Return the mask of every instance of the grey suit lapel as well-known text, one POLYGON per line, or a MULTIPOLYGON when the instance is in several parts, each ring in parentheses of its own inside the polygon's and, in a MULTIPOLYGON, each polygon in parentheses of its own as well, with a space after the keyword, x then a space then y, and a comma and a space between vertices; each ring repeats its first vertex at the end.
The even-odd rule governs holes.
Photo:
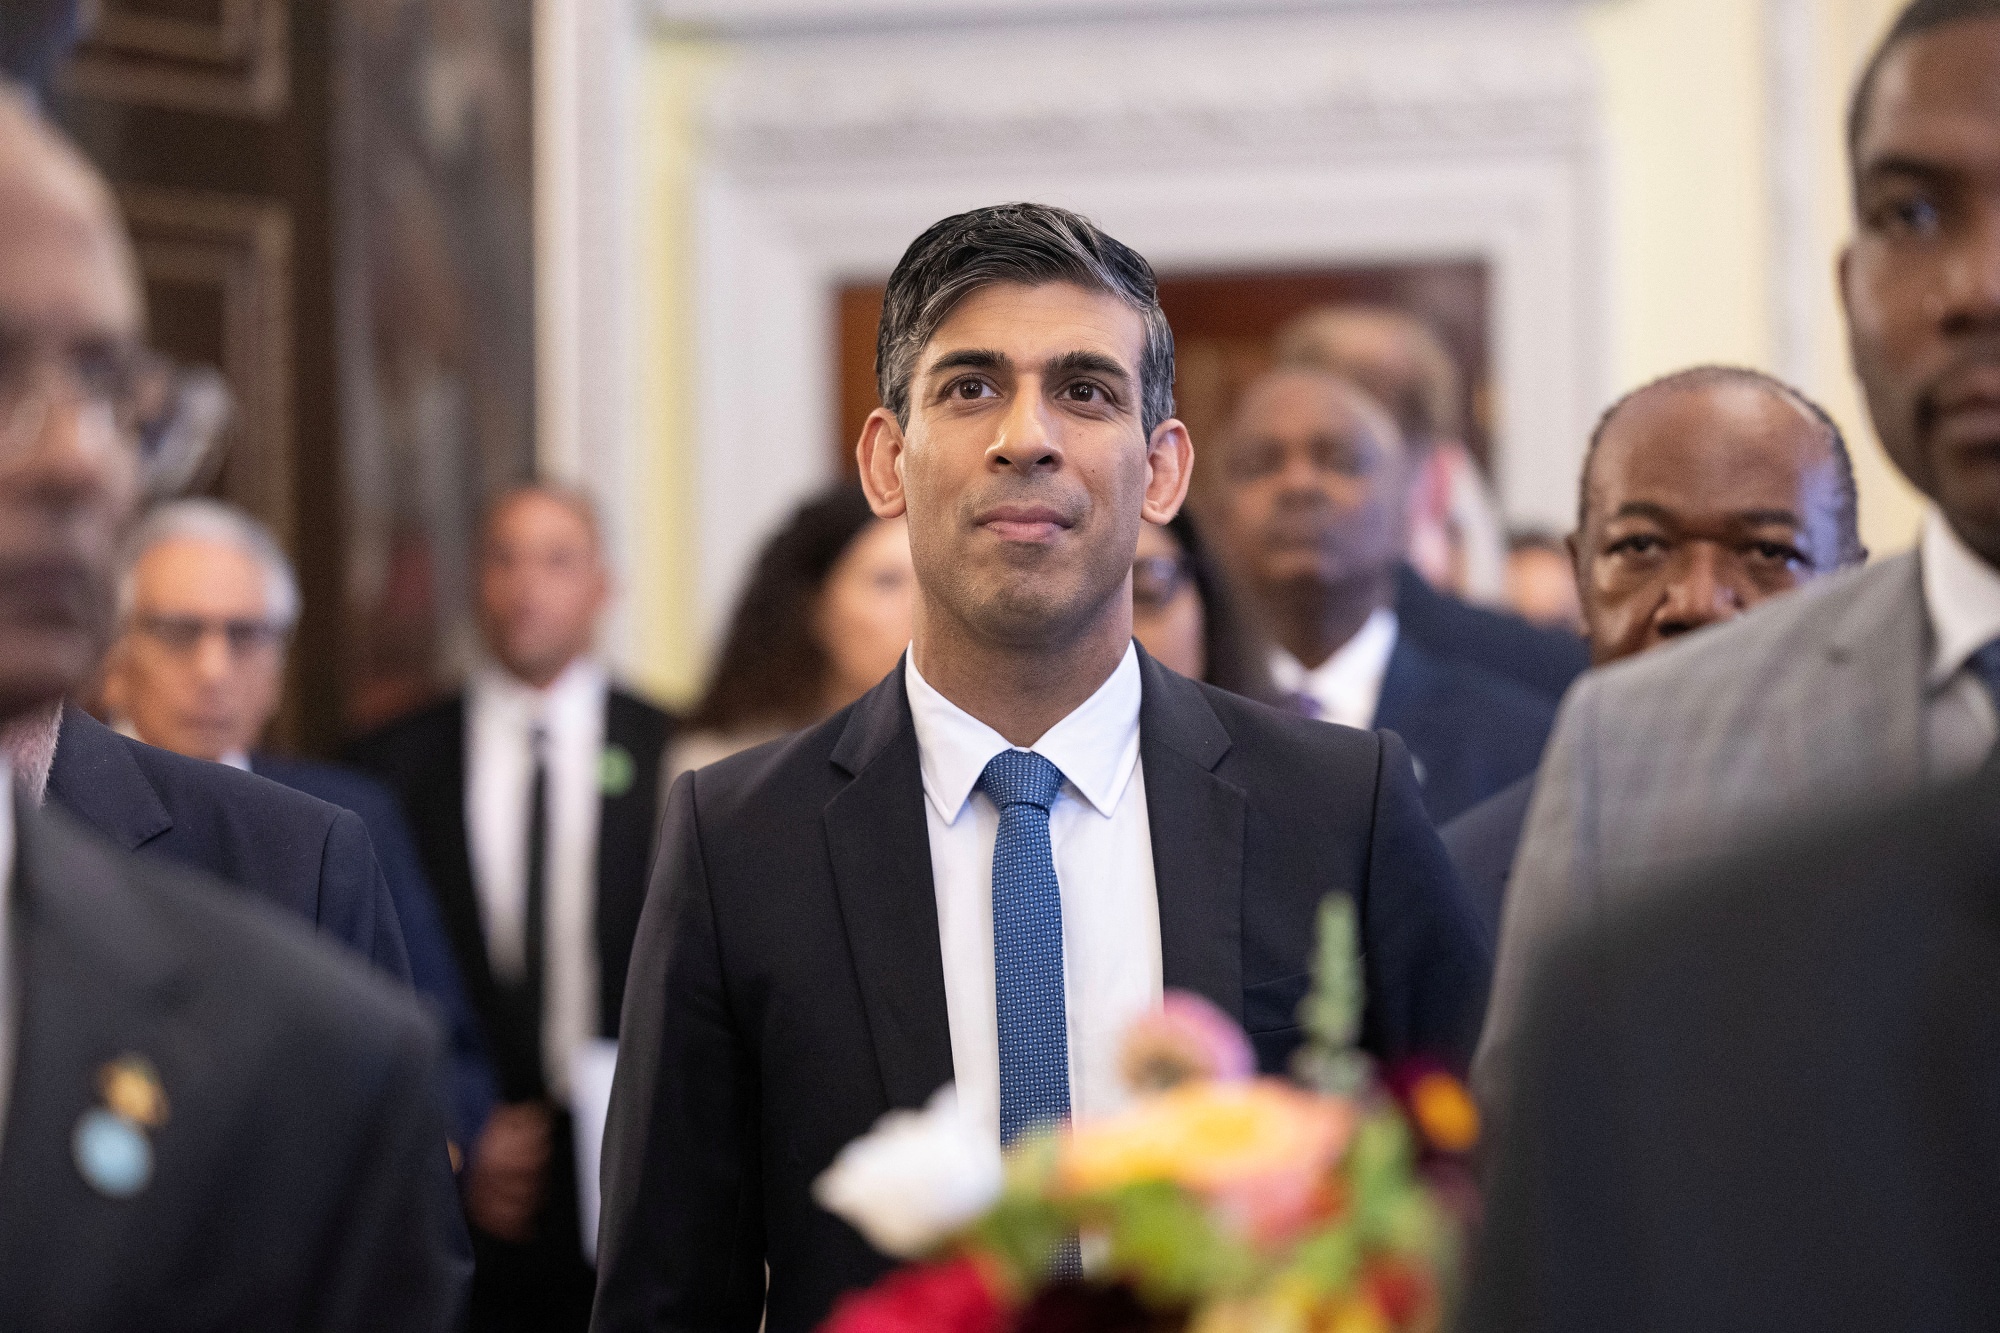
POLYGON ((1852 784, 1869 792, 1907 790, 1922 783, 1925 769, 1924 704, 1931 635, 1923 599, 1918 557, 1913 552, 1885 561, 1858 580, 1852 597, 1837 616, 1829 618, 1829 633, 1801 665, 1796 695, 1782 709, 1791 733, 1788 750, 1796 756, 1801 778, 1823 782, 1831 775, 1851 775, 1852 784))

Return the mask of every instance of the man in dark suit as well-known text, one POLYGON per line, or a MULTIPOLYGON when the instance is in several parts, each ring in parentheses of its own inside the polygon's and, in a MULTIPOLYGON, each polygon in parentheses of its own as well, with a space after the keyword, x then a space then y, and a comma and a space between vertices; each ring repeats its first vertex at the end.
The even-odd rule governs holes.
MULTIPOLYGON (((1557 701, 1589 662, 1582 642, 1576 634, 1536 626, 1517 616, 1479 606, 1436 588, 1419 565, 1443 582, 1455 562, 1468 569, 1481 561, 1479 541, 1462 507, 1454 504, 1472 465, 1463 441, 1467 398, 1462 372, 1436 329, 1406 310, 1367 304, 1342 304, 1309 309, 1275 332, 1272 346, 1278 363, 1322 370, 1358 385, 1391 415, 1402 437, 1408 468, 1406 560, 1397 566, 1393 607, 1400 636, 1439 657, 1465 663, 1557 701)), ((1491 564, 1503 558, 1496 521, 1489 513, 1479 516, 1492 529, 1484 559, 1491 564)), ((1491 509, 1490 498, 1473 509, 1491 509)))
POLYGON ((1293 366, 1273 371, 1249 386, 1221 437, 1213 494, 1220 546, 1277 644, 1271 659, 1272 680, 1308 714, 1351 726, 1393 729, 1408 743, 1432 818, 1442 823, 1533 770, 1555 711, 1549 698, 1457 658, 1436 653, 1404 634, 1395 608, 1396 581, 1406 537, 1410 461, 1395 420, 1358 385, 1315 367, 1293 366))
POLYGON ((594 1278, 583 1257, 568 1104, 570 1060, 591 1039, 616 1037, 659 812, 659 777, 670 732, 669 715, 613 684, 592 645, 610 589, 594 509, 582 494, 547 483, 508 490, 490 506, 482 527, 477 585, 481 630, 490 658, 461 693, 359 742, 349 757, 391 787, 404 805, 497 1070, 503 1099, 471 1153, 464 1182, 480 1262, 473 1305, 475 1328, 580 1328, 587 1322, 594 1278))
MULTIPOLYGON (((1844 439, 1828 415, 1799 391, 1759 371, 1699 366, 1662 378, 1623 397, 1604 414, 1587 448, 1577 530, 1568 540, 1593 658, 1600 665, 1632 657, 1705 626, 1729 622, 1773 596, 1863 561, 1854 478, 1844 439)), ((1466 891, 1496 939, 1505 890, 1533 792, 1533 773, 1447 823, 1440 832, 1466 891)))
POLYGON ((1991 767, 1967 784, 1881 810, 1825 810, 1822 818, 1722 863, 1637 887, 1550 950, 1530 987, 1490 1170, 1484 1239, 1462 1328, 1465 1333, 1706 1330, 1982 1329, 2000 1326, 2000 1147, 2000 900, 1993 891, 2000 858, 2000 771, 1991 767))
MULTIPOLYGON (((250 772, 359 816, 376 853, 408 951, 411 983, 438 1008, 451 1039, 456 1145, 461 1152, 476 1140, 498 1097, 495 1078, 410 832, 393 794, 357 770, 257 752, 256 747, 281 703, 286 643, 300 606, 296 576, 274 536, 250 515, 213 499, 173 501, 153 508, 125 544, 117 588, 117 634, 104 670, 103 697, 120 729, 151 746, 250 772)), ((106 794, 88 787, 64 798, 85 803, 106 794)), ((107 746, 110 739, 91 729, 87 742, 107 746)), ((111 809, 130 809, 132 801, 111 799, 111 809)), ((206 863, 216 873, 231 874, 231 866, 206 863)), ((59 745, 57 769, 61 777, 65 747, 59 745)))
POLYGON ((887 1110, 919 1106, 944 1082, 1002 1144, 1035 1128, 1121 1104, 1117 1049, 1125 1027, 1171 987, 1198 991, 1245 1024, 1265 1070, 1281 1070, 1295 1046, 1316 905, 1329 892, 1351 894, 1361 914, 1366 962, 1365 1045, 1387 1061, 1423 1052, 1459 1062, 1479 1013, 1485 954, 1426 819, 1402 743, 1392 736, 1312 723, 1166 672, 1132 644, 1130 576, 1141 522, 1169 522, 1185 497, 1193 450, 1171 407, 1172 343, 1147 262, 1073 213, 1024 203, 947 218, 915 241, 890 279, 878 347, 881 400, 857 446, 861 475, 877 514, 907 517, 919 587, 915 640, 902 666, 862 700, 815 728, 688 775, 675 784, 633 965, 605 1156, 597 1329, 696 1327, 792 1333, 815 1326, 838 1295, 881 1274, 886 1261, 809 1197, 812 1180, 887 1110))
MULTIPOLYGON (((451 1197, 433 1186, 444 1155, 436 1034, 408 996, 343 952, 312 942, 297 922, 220 884, 95 840, 19 792, 0 804, 0 1260, 0 1326, 15 1328, 310 1327, 332 1329, 449 1329, 462 1308, 464 1272, 446 1244, 451 1197)), ((15 96, 0 91, 0 449, 0 728, 39 716, 89 675, 106 644, 114 551, 147 471, 141 306, 133 259, 104 183, 15 96)))

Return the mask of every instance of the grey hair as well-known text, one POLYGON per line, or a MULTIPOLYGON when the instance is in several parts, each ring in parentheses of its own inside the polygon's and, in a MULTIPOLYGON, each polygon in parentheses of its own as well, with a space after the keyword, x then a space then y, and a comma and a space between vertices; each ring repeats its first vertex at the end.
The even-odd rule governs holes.
POLYGON ((239 508, 213 499, 195 498, 167 502, 152 509, 127 539, 119 566, 116 593, 118 624, 128 623, 136 605, 136 567, 152 549, 173 540, 192 540, 229 546, 254 560, 265 571, 267 615, 271 622, 289 631, 297 622, 301 599, 294 567, 267 526, 239 508))
POLYGON ((959 303, 979 289, 1001 283, 1032 285, 1067 283, 1117 296, 1141 316, 1146 328, 1139 372, 1143 430, 1147 435, 1173 415, 1174 346, 1172 332, 1159 304, 1156 275, 1143 257, 1075 212, 1043 204, 1014 203, 986 207, 943 219, 926 230, 907 248, 888 281, 878 336, 876 368, 880 401, 906 429, 909 421, 909 392, 919 354, 959 303))

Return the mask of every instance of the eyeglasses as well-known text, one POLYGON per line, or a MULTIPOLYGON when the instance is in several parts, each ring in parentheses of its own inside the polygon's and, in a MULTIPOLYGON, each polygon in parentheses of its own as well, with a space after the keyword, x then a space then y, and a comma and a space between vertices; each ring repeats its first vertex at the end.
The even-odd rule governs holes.
POLYGON ((141 484, 153 495, 172 493, 196 479, 231 413, 227 390, 213 370, 182 371, 143 344, 125 340, 90 339, 68 340, 0 321, 0 463, 10 462, 36 446, 58 406, 68 406, 79 415, 79 428, 130 453, 139 467, 141 484))
POLYGON ((289 627, 276 622, 254 619, 211 620, 199 617, 154 615, 139 617, 136 622, 138 629, 171 653, 185 655, 194 652, 209 635, 220 635, 225 641, 230 656, 239 659, 270 651, 281 645, 288 635, 289 627))
POLYGON ((1133 597, 1135 609, 1146 612, 1157 612, 1175 599, 1188 581, 1189 573, 1184 558, 1171 556, 1136 557, 1132 571, 1133 597))

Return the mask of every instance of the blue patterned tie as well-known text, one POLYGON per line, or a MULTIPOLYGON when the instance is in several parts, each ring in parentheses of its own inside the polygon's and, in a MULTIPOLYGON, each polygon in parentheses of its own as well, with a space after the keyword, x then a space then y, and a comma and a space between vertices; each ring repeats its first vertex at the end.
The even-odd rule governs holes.
POLYGON ((1013 748, 997 754, 984 769, 978 784, 1000 811, 991 873, 1000 1087, 1000 1131, 1003 1146, 1026 1132, 1066 1122, 1070 1107, 1061 902, 1049 831, 1049 811, 1063 783, 1060 770, 1044 756, 1013 748))

